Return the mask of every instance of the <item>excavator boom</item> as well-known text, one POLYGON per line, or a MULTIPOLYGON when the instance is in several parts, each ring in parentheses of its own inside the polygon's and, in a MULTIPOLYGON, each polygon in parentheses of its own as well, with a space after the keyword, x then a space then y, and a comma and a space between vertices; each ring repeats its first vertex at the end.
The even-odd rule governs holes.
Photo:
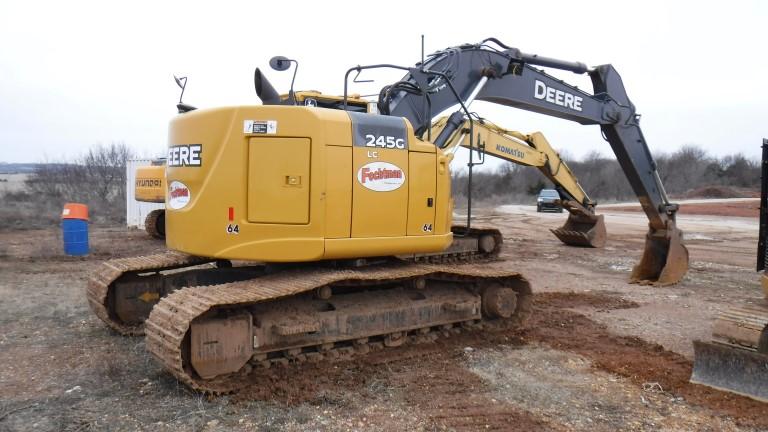
MULTIPOLYGON (((570 212, 566 224, 557 229, 551 230, 563 243, 573 246, 601 247, 605 245, 607 235, 603 216, 595 214, 595 203, 587 195, 579 183, 576 177, 559 155, 551 146, 542 133, 536 132, 528 135, 504 129, 483 120, 472 123, 466 119, 464 124, 450 136, 444 147, 445 151, 453 151, 460 146, 521 165, 535 167, 557 186, 562 206, 570 212)), ((432 127, 433 134, 438 134, 448 125, 448 117, 439 118, 432 127)))
POLYGON ((436 52, 408 72, 400 81, 382 89, 378 106, 381 113, 408 118, 417 134, 423 134, 430 128, 432 116, 458 104, 461 108, 450 116, 445 127, 433 141, 441 148, 470 114, 466 107, 475 99, 527 110, 573 121, 586 125, 599 125, 604 136, 611 146, 649 221, 649 230, 643 255, 639 264, 634 267, 631 277, 632 282, 665 285, 678 283, 688 270, 688 253, 682 242, 682 233, 674 224, 678 206, 669 202, 639 124, 639 116, 628 97, 620 76, 610 64, 589 68, 582 63, 553 59, 525 53, 491 38, 477 44, 462 45, 436 52), (540 70, 536 65, 590 75, 593 87, 592 95, 540 70))

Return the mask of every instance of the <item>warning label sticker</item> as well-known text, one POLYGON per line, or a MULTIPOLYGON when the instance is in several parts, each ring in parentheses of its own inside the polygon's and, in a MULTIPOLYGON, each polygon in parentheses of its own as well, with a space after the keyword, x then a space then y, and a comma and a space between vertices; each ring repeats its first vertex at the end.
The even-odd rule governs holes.
POLYGON ((244 120, 244 134, 277 134, 277 120, 267 120, 263 121, 259 120, 244 120))

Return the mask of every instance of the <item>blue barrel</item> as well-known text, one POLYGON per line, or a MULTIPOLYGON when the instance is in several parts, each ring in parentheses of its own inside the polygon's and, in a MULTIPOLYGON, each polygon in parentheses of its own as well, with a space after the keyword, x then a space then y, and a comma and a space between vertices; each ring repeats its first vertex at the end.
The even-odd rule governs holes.
POLYGON ((66 204, 62 213, 62 226, 64 251, 67 255, 78 256, 88 255, 89 251, 88 226, 88 218, 87 207, 81 204, 70 204, 66 204))

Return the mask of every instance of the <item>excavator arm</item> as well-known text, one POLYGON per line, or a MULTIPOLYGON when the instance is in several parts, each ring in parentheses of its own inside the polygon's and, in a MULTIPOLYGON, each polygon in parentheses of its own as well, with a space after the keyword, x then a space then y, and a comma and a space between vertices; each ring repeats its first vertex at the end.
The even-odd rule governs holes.
POLYGON ((688 253, 682 242, 682 232, 674 225, 678 206, 669 202, 639 124, 639 116, 628 97, 620 76, 610 64, 590 68, 582 63, 559 60, 521 52, 494 39, 487 39, 479 44, 463 45, 436 52, 414 67, 399 81, 383 88, 380 93, 378 107, 381 113, 408 118, 417 134, 423 136, 430 128, 434 116, 458 104, 461 108, 450 116, 445 127, 433 141, 441 149, 470 114, 468 107, 476 99, 527 110, 589 125, 599 125, 604 137, 610 144, 649 221, 649 230, 643 255, 640 262, 633 270, 631 278, 634 282, 664 285, 679 282, 688 270, 688 253), (548 74, 535 66, 553 68, 590 76, 593 88, 592 95, 548 74))
MULTIPOLYGON (((576 177, 554 149, 550 145, 542 133, 536 132, 528 135, 515 131, 507 130, 488 122, 481 120, 471 125, 469 120, 465 120, 464 124, 449 137, 444 147, 445 151, 454 151, 460 146, 499 158, 519 165, 535 167, 557 186, 563 207, 569 211, 569 217, 564 226, 551 231, 565 244, 576 246, 604 247, 606 239, 606 230, 603 216, 594 214, 596 203, 590 199, 579 183, 576 177), (474 134, 472 140, 469 134, 474 134)), ((432 125, 432 133, 438 133, 446 127, 449 118, 443 116, 432 125)))

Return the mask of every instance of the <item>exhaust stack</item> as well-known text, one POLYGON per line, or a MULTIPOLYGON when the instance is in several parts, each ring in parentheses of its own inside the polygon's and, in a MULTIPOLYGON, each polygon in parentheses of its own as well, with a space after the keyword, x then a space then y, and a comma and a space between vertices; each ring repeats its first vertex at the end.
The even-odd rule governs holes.
POLYGON ((268 80, 257 67, 254 74, 254 83, 257 95, 262 101, 263 105, 277 105, 281 103, 280 96, 268 80))

